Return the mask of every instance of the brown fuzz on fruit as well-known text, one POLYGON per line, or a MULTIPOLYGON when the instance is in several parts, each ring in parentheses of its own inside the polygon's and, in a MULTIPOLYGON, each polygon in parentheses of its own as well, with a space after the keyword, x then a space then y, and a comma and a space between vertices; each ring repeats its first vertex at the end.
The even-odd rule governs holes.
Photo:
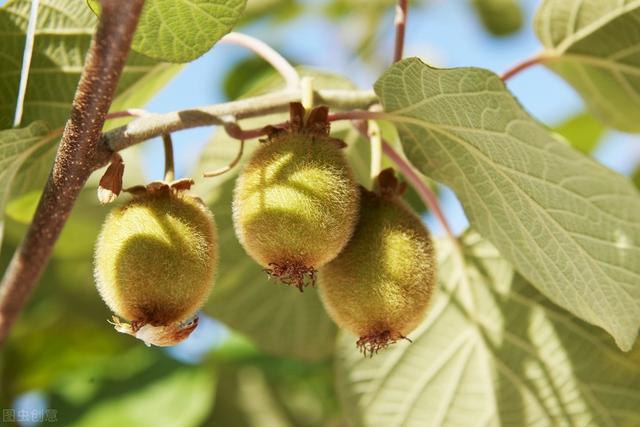
POLYGON ((286 263, 286 262, 280 265, 275 263, 270 263, 268 267, 263 270, 271 277, 277 278, 281 283, 297 287, 302 293, 305 286, 311 285, 310 286, 315 287, 317 274, 317 270, 312 267, 307 267, 298 263, 286 263))
POLYGON ((145 187, 137 186, 126 190, 134 197, 121 207, 113 210, 106 220, 96 243, 94 273, 98 290, 104 301, 115 314, 112 323, 117 331, 131 335, 142 340, 148 345, 165 346, 177 344, 187 338, 198 325, 196 314, 209 295, 217 267, 218 253, 218 238, 212 215, 200 199, 186 192, 192 182, 188 180, 180 180, 172 183, 154 182, 145 187))
POLYGON ((234 194, 233 207, 234 227, 239 240, 249 255, 261 265, 269 276, 301 290, 306 286, 315 284, 317 269, 336 257, 349 240, 356 223, 359 204, 359 191, 346 160, 341 150, 344 146, 343 142, 329 136, 328 108, 318 106, 306 115, 301 103, 291 103, 290 108, 290 121, 285 129, 270 127, 268 137, 256 151, 238 178, 234 194))
POLYGON ((365 356, 373 357, 373 354, 377 354, 380 350, 385 349, 390 345, 396 343, 398 340, 403 339, 412 342, 410 339, 397 333, 394 333, 388 330, 384 330, 373 335, 362 336, 356 341, 356 346, 365 356))
POLYGON ((372 191, 361 189, 361 201, 360 218, 351 240, 338 257, 320 269, 319 277, 321 298, 328 313, 338 325, 358 336, 357 346, 367 357, 402 339, 410 341, 407 336, 423 319, 436 286, 435 262, 433 246, 430 235, 420 218, 412 212, 399 197, 407 187, 398 181, 390 168, 381 172, 372 191))

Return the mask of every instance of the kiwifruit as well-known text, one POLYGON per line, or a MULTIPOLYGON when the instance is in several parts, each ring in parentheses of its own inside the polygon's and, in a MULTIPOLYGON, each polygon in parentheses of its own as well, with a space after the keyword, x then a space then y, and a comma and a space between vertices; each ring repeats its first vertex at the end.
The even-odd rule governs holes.
POLYGON ((338 257, 319 270, 319 286, 321 298, 327 311, 337 325, 359 336, 357 347, 366 354, 372 354, 407 336, 422 320, 436 287, 436 266, 432 241, 429 232, 419 217, 410 210, 399 197, 406 187, 399 183, 391 168, 380 173, 374 192, 362 188, 360 217, 352 238, 338 257))
POLYGON ((212 288, 218 260, 218 237, 212 214, 197 197, 163 184, 137 188, 136 195, 127 203, 111 212, 106 219, 96 243, 94 263, 94 273, 98 291, 110 309, 130 324, 113 317, 117 331, 128 333, 154 345, 173 345, 188 337, 197 325, 196 313, 206 300, 212 288))
POLYGON ((491 33, 497 36, 505 36, 513 33, 521 29, 524 21, 522 7, 517 0, 472 0, 475 9, 486 29, 491 33))
POLYGON ((344 143, 329 136, 328 111, 326 107, 318 107, 311 111, 305 120, 305 110, 300 103, 292 103, 291 108, 291 118, 287 129, 271 128, 269 136, 255 152, 237 180, 233 201, 233 223, 239 240, 249 255, 271 275, 278 278, 284 283, 294 285, 300 289, 315 282, 316 270, 337 256, 349 239, 356 223, 359 203, 359 191, 343 153, 344 143))

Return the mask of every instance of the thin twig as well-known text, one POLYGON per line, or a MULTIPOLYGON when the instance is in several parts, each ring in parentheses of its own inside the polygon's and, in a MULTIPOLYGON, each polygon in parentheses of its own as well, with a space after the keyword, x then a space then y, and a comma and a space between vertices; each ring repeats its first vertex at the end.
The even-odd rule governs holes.
POLYGON ((397 62, 401 60, 403 56, 404 43, 406 26, 407 21, 408 7, 409 0, 398 0, 395 10, 395 25, 396 29, 395 36, 395 42, 393 62, 397 62))
MULTIPOLYGON (((107 150, 119 151, 128 147, 163 134, 201 126, 220 125, 225 125, 234 120, 251 117, 260 116, 272 113, 288 111, 290 102, 301 102, 301 90, 287 90, 225 103, 162 114, 152 114, 133 120, 125 125, 107 132, 102 136, 102 143, 107 150)), ((314 93, 314 97, 317 104, 324 104, 337 109, 366 108, 378 102, 377 96, 371 91, 345 90, 319 90, 314 93)))
POLYGON ((166 133, 162 135, 163 144, 165 159, 165 171, 164 178, 165 182, 169 183, 173 181, 175 177, 174 155, 173 144, 171 134, 166 133))
POLYGON ((457 240, 440 206, 438 198, 428 186, 424 182, 420 176, 416 173, 411 165, 401 156, 396 152, 386 140, 382 139, 382 148, 385 155, 391 159, 396 164, 398 168, 408 181, 414 188, 425 204, 441 224, 446 233, 453 242, 457 240))
POLYGON ((104 122, 130 49, 131 42, 144 1, 140 0, 121 1, 117 0, 102 0, 99 25, 91 45, 74 99, 69 119, 66 125, 52 170, 32 222, 23 241, 16 251, 0 284, 0 343, 4 342, 12 326, 32 292, 50 257, 54 245, 71 211, 77 197, 89 176, 99 164, 106 164, 113 153, 98 143, 104 122))
POLYGON ((242 46, 252 51, 261 57, 266 61, 282 76, 285 81, 287 88, 291 89, 299 87, 300 78, 298 73, 292 65, 279 53, 267 44, 260 40, 245 34, 235 32, 231 32, 222 38, 220 42, 242 46))
POLYGON ((514 66, 503 73, 500 77, 502 81, 506 81, 522 71, 531 67, 532 66, 542 63, 553 58, 552 56, 543 54, 539 54, 535 56, 519 63, 514 66))
POLYGON ((219 176, 231 170, 238 164, 242 157, 244 150, 245 139, 240 139, 239 143, 240 143, 239 149, 237 154, 235 158, 228 165, 216 170, 207 172, 203 172, 203 177, 207 177, 206 178, 219 176))
POLYGON ((36 25, 38 20, 39 0, 31 0, 31 7, 27 29, 23 59, 20 78, 19 87, 14 118, 14 127, 19 127, 22 120, 24 109, 24 102, 26 95, 27 84, 29 79, 30 68, 33 54, 34 40, 35 42, 36 25))
POLYGON ((110 120, 119 118, 132 117, 140 117, 150 115, 150 113, 142 109, 133 108, 125 110, 108 113, 104 120, 110 120))
POLYGON ((368 122, 367 131, 368 136, 371 144, 371 163, 370 170, 371 178, 374 179, 379 175, 381 171, 382 159, 382 137, 381 130, 379 126, 376 121, 372 120, 368 122))
MULTIPOLYGON (((385 139, 381 137, 383 153, 393 161, 401 172, 416 191, 422 200, 440 223, 450 239, 457 244, 457 240, 440 206, 438 198, 424 182, 410 163, 397 153, 385 139)), ((353 120, 354 127, 365 137, 368 138, 366 127, 366 122, 359 118, 353 120)))
POLYGON ((389 116, 387 113, 380 111, 372 111, 354 110, 352 111, 348 111, 340 112, 329 114, 328 119, 331 123, 333 121, 348 120, 389 120, 389 116))

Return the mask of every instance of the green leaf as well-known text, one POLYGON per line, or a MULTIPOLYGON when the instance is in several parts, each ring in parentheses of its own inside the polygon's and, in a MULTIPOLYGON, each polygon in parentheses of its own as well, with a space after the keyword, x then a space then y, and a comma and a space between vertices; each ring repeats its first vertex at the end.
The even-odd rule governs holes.
POLYGON ((25 128, 19 129, 0 130, 0 244, 2 240, 2 232, 4 221, 4 213, 10 194, 11 187, 16 174, 23 163, 36 151, 41 147, 51 142, 53 137, 49 134, 49 128, 42 122, 36 122, 25 128))
POLYGON ((202 368, 188 368, 184 367, 168 373, 165 377, 125 392, 121 395, 115 395, 110 399, 106 399, 91 406, 72 426, 110 427, 116 425, 147 426, 151 427, 160 426, 199 426, 209 412, 214 398, 214 381, 212 375, 202 368))
POLYGON ((354 426, 471 426, 584 425, 631 426, 640 423, 640 363, 617 349, 610 337, 600 330, 581 321, 551 303, 519 276, 491 245, 474 233, 463 235, 464 257, 448 242, 437 244, 440 287, 424 322, 409 337, 414 341, 397 343, 370 358, 364 358, 355 348, 355 337, 343 335, 339 340, 336 379, 340 397, 354 426))
POLYGON ((496 36, 508 36, 520 30, 523 24, 523 15, 522 6, 518 0, 473 0, 472 3, 477 14, 487 31, 496 36))
MULTIPOLYGON (((41 0, 36 28, 34 47, 29 75, 22 122, 27 123, 37 120, 44 120, 53 128, 62 127, 68 118, 72 102, 97 19, 81 1, 53 0, 41 0)), ((11 126, 15 110, 21 71, 25 37, 31 4, 31 0, 13 0, 0 9, 0 44, 3 48, 0 64, 0 73, 3 83, 0 87, 0 129, 11 126)), ((147 74, 167 67, 149 58, 132 52, 123 71, 117 94, 120 94, 147 74)))
POLYGON ((42 193, 41 191, 31 191, 13 199, 6 205, 5 213, 8 217, 22 224, 28 224, 31 222, 33 215, 34 215, 42 193))
MULTIPOLYGON (((23 124, 42 119, 52 128, 61 128, 68 118, 72 102, 97 19, 81 1, 41 0, 36 28, 35 40, 23 113, 23 124)), ((0 129, 11 126, 15 110, 21 71, 25 36, 31 4, 31 0, 13 0, 0 9, 0 44, 3 48, 0 69, 3 83, 0 87, 0 129)), ((164 64, 132 52, 123 71, 112 110, 141 107, 182 68, 178 65, 164 64)), ((57 145, 52 143, 41 147, 26 161, 16 177, 12 193, 18 196, 34 190, 41 190, 51 168, 57 145)), ((107 127, 116 125, 119 121, 108 122, 107 127)))
POLYGON ((383 103, 387 118, 396 124, 407 157, 423 173, 446 184, 456 192, 473 227, 494 244, 519 272, 551 300, 583 319, 602 327, 611 334, 622 349, 629 350, 637 336, 640 322, 640 196, 627 178, 613 172, 553 137, 524 111, 496 75, 486 70, 470 68, 436 70, 416 59, 408 59, 395 65, 380 78, 375 88, 383 103))
POLYGON ((242 60, 234 64, 232 68, 226 73, 223 83, 223 90, 224 94, 227 99, 237 99, 250 90, 252 85, 257 81, 263 80, 268 76, 273 76, 273 69, 270 64, 260 57, 253 56, 242 60))
MULTIPOLYGON (((172 64, 160 63, 141 76, 127 80, 121 80, 120 85, 121 89, 114 99, 110 109, 111 112, 142 107, 165 86, 183 69, 183 65, 179 64, 172 64)), ((123 125, 131 119, 124 119, 107 121, 104 127, 104 131, 123 125)))
POLYGON ((150 57, 165 61, 182 63, 192 61, 210 50, 216 42, 231 30, 242 14, 246 4, 246 0, 146 0, 144 7, 133 42, 132 48, 137 51, 150 57))
POLYGON ((247 4, 246 9, 241 18, 241 25, 251 24, 253 21, 264 20, 269 20, 269 24, 280 24, 290 20, 296 17, 305 10, 305 6, 301 4, 298 0, 250 0, 247 4))
POLYGON ((554 131, 558 133, 570 143, 574 147, 585 154, 591 154, 605 134, 605 127, 590 114, 586 113, 580 113, 568 119, 554 127, 554 131))
POLYGON ((640 51, 640 32, 636 31, 640 15, 640 0, 619 1, 615 0, 545 0, 538 10, 534 25, 536 33, 546 49, 544 64, 568 81, 581 94, 591 111, 608 125, 624 131, 640 132, 640 51))

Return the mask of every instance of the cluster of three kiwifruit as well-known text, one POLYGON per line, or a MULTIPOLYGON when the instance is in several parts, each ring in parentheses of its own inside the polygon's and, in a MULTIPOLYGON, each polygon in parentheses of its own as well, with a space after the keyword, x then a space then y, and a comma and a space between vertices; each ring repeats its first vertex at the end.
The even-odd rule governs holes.
MULTIPOLYGON (((272 276, 301 290, 307 283, 314 283, 319 268, 321 296, 327 310, 336 323, 359 336, 358 345, 362 350, 372 352, 407 335, 423 317, 435 284, 435 267, 431 239, 420 219, 406 207, 399 197, 403 190, 390 169, 380 174, 373 192, 356 185, 341 149, 345 143, 329 136, 329 126, 326 107, 315 108, 307 115, 300 104, 292 104, 290 124, 286 129, 273 129, 249 161, 237 181, 233 204, 233 219, 238 238, 249 254, 272 276)), ((197 325, 195 314, 207 298, 212 286, 218 259, 217 235, 212 215, 202 202, 180 186, 160 183, 139 191, 130 202, 112 212, 105 222, 97 243, 95 257, 95 278, 101 295, 113 312, 131 322, 126 324, 114 317, 116 329, 156 345, 172 345, 186 338, 197 325)))

